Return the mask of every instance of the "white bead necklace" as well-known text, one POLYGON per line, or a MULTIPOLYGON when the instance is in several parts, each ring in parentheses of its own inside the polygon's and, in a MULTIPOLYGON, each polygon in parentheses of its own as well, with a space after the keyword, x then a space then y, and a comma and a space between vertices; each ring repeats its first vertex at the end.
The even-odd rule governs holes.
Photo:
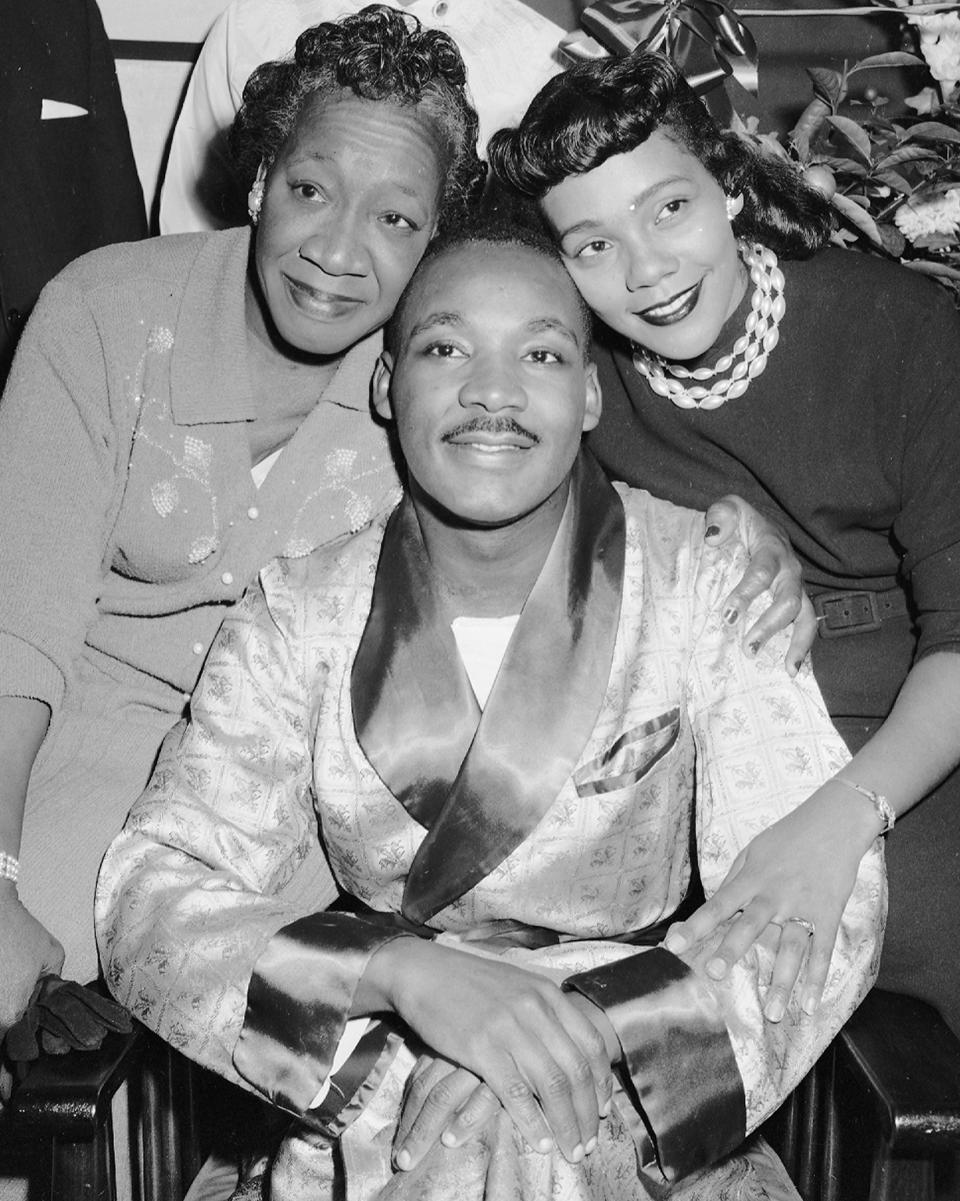
POLYGON ((692 370, 650 354, 637 344, 633 343, 633 362, 637 371, 646 378, 652 390, 682 408, 714 409, 745 392, 750 382, 764 371, 768 357, 779 340, 778 326, 785 313, 784 287, 785 281, 774 252, 758 244, 742 247, 741 256, 750 273, 754 288, 744 334, 735 342, 731 352, 722 356, 712 368, 703 367, 692 370), (705 381, 721 374, 725 376, 708 388, 701 383, 685 386, 683 380, 705 381))

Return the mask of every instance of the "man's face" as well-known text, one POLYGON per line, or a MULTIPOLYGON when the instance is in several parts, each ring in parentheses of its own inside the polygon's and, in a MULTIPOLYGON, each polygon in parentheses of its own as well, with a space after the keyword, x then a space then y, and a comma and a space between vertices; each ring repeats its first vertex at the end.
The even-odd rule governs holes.
POLYGON ((461 246, 426 264, 404 306, 397 359, 385 354, 374 380, 376 410, 384 417, 393 417, 413 485, 461 523, 484 526, 503 526, 534 512, 564 486, 578 450, 582 433, 596 425, 601 407, 594 365, 585 361, 585 331, 574 288, 561 265, 527 246, 480 243, 461 246))

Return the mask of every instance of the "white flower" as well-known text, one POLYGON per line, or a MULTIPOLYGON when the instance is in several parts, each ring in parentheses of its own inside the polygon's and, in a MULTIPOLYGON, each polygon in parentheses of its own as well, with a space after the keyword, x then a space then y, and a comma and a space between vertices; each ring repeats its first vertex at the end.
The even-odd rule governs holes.
POLYGON ((940 96, 935 88, 927 86, 914 96, 905 98, 905 103, 914 109, 920 115, 928 115, 938 111, 941 103, 940 96))
POLYGON ((934 15, 907 17, 908 21, 919 29, 921 51, 928 64, 931 74, 940 84, 944 97, 952 91, 960 78, 960 14, 951 12, 934 15))
POLYGON ((901 206, 894 215, 894 221, 905 237, 911 242, 915 242, 922 237, 936 235, 947 237, 956 236, 960 225, 960 188, 954 188, 939 196, 916 203, 909 201, 901 206))

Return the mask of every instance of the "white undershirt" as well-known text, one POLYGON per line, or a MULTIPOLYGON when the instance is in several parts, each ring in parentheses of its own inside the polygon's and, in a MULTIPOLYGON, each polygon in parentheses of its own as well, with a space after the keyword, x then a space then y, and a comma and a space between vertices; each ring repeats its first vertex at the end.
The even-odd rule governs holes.
POLYGON ((451 626, 460 655, 480 708, 484 708, 520 615, 498 618, 482 618, 462 616, 453 620, 451 626))
MULTIPOLYGON (((480 708, 484 708, 520 615, 513 615, 501 618, 458 617, 450 624, 463 663, 480 708)), ((310 1109, 319 1106, 329 1091, 331 1078, 354 1052, 361 1039, 372 1024, 372 1020, 365 1017, 348 1020, 336 1050, 330 1072, 311 1104, 310 1109)), ((261 462, 254 471, 275 459, 279 451, 261 462)))
POLYGON ((254 485, 258 490, 260 488, 278 459, 285 447, 281 446, 276 450, 251 467, 251 474, 254 485))

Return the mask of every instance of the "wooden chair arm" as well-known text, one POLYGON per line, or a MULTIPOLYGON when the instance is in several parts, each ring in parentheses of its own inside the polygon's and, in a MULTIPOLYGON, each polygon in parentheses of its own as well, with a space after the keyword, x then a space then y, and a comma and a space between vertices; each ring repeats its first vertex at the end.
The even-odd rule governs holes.
POLYGON ((861 1099, 893 1155, 923 1155, 928 1157, 960 1147, 960 1041, 934 1007, 913 997, 873 989, 837 1039, 837 1071, 844 1076, 844 1096, 861 1099))
POLYGON ((135 1024, 131 1033, 109 1033, 99 1049, 91 1051, 74 1051, 61 1056, 43 1055, 14 1090, 10 1108, 10 1122, 33 1133, 68 1141, 83 1141, 93 1139, 109 1118, 111 1101, 118 1088, 138 1066, 143 1054, 146 1036, 142 1027, 135 1024))

